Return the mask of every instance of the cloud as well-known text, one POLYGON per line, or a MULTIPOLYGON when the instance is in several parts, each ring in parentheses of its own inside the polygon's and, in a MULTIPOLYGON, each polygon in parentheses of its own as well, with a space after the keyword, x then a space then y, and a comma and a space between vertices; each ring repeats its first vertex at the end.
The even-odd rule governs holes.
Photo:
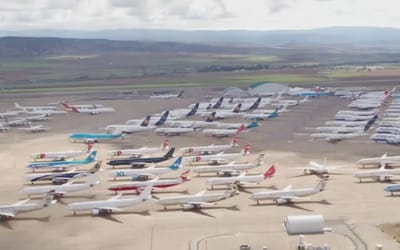
POLYGON ((296 0, 266 0, 266 3, 268 7, 269 13, 273 14, 281 12, 292 7, 296 0))

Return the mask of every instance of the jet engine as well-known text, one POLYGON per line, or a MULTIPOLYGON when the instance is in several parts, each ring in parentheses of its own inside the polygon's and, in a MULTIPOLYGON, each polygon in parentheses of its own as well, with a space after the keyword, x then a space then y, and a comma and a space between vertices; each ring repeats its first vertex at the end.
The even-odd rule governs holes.
POLYGON ((190 210, 196 207, 194 206, 196 205, 189 204, 183 204, 183 210, 190 210))
POLYGON ((288 203, 289 202, 285 199, 277 199, 276 202, 277 205, 280 205, 288 203))

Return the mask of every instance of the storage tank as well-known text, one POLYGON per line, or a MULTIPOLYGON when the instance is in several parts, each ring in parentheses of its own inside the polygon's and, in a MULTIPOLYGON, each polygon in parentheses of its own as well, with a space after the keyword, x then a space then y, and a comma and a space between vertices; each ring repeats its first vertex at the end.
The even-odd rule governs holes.
POLYGON ((286 230, 288 234, 307 234, 324 233, 324 219, 322 215, 304 215, 300 216, 287 216, 284 221, 284 223, 286 230))

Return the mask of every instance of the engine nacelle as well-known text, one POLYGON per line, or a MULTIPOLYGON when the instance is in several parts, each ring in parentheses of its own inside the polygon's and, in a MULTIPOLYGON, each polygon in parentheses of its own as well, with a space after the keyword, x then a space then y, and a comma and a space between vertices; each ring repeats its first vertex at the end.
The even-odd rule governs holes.
POLYGON ((99 215, 100 214, 100 210, 98 209, 92 209, 92 214, 95 215, 99 215))
POLYGON ((132 179, 134 181, 146 181, 151 179, 150 176, 146 175, 136 175, 138 176, 133 176, 132 179))
POLYGON ((194 208, 195 208, 195 206, 190 204, 183 204, 183 210, 190 210, 194 208))
POLYGON ((98 115, 100 113, 97 111, 92 111, 91 110, 90 115, 98 115))
POLYGON ((390 181, 390 177, 386 176, 379 176, 379 181, 382 182, 390 181))
POLYGON ((280 205, 288 203, 289 202, 285 199, 277 199, 276 202, 277 205, 280 205))

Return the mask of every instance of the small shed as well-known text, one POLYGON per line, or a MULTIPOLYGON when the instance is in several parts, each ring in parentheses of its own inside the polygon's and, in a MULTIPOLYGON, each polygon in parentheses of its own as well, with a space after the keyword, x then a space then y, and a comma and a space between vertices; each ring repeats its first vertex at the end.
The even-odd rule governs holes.
POLYGON ((325 232, 325 227, 324 217, 321 215, 303 215, 299 216, 287 216, 284 221, 284 225, 288 234, 320 234, 325 232))

